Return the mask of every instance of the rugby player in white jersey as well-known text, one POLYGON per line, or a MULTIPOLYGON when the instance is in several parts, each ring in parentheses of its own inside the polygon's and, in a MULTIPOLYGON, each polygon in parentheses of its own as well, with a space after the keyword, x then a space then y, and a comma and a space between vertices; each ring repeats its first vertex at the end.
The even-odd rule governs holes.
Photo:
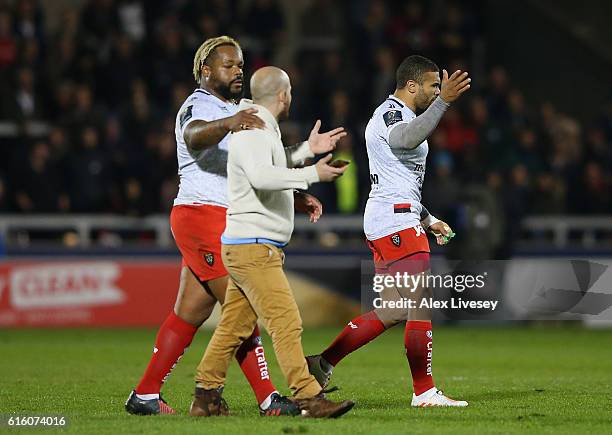
MULTIPOLYGON (((374 112, 366 127, 365 134, 372 186, 364 214, 364 232, 373 255, 377 274, 393 274, 397 272, 420 273, 429 271, 429 245, 425 231, 435 234, 438 244, 445 244, 452 235, 452 229, 445 223, 432 216, 421 203, 421 193, 425 172, 428 149, 427 139, 433 131, 450 104, 471 87, 467 72, 456 71, 449 77, 447 71, 443 69, 441 81, 438 66, 429 59, 414 55, 406 58, 396 70, 396 90, 374 112)), ((430 309, 404 309, 381 307, 354 318, 322 354, 307 357, 310 370, 322 386, 327 386, 333 369, 344 357, 372 340, 394 325, 405 321, 405 349, 413 380, 412 406, 467 406, 467 402, 450 399, 435 387, 432 375, 432 333, 430 309)), ((394 300, 405 297, 417 300, 431 296, 431 288, 415 288, 411 295, 393 286, 384 290, 383 298, 394 300)))
MULTIPOLYGON (((183 258, 178 293, 174 308, 160 328, 149 364, 141 380, 126 402, 125 407, 129 413, 142 415, 155 414, 174 414, 175 412, 160 396, 161 387, 175 365, 191 342, 197 330, 210 315, 217 301, 223 305, 228 277, 221 259, 221 236, 225 228, 227 204, 227 155, 229 133, 246 129, 263 128, 264 122, 255 115, 256 109, 237 110, 237 103, 243 92, 243 55, 238 42, 226 35, 205 41, 195 53, 193 74, 199 86, 185 101, 177 114, 175 128, 180 186, 170 217, 172 233, 183 258)), ((255 394, 262 415, 283 415, 294 413, 295 404, 279 394, 270 380, 258 327, 237 351, 236 358, 255 394)), ((295 198, 296 210, 309 213, 311 221, 316 221, 322 213, 322 206, 315 197, 297 192, 295 198)), ((309 143, 334 143, 345 134, 342 128, 326 133, 318 133, 321 122, 317 122, 308 139, 309 143)))

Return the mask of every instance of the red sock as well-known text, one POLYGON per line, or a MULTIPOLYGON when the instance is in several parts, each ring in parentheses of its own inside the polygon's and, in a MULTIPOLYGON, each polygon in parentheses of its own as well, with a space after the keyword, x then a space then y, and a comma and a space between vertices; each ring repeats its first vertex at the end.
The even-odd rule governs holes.
POLYGON ((322 357, 329 363, 334 366, 347 355, 366 344, 381 334, 385 331, 384 325, 375 313, 371 311, 352 320, 336 338, 332 344, 322 353, 322 357))
POLYGON ((162 385, 180 358, 191 343, 196 332, 197 328, 186 322, 173 312, 171 312, 166 319, 160 328, 155 343, 154 352, 143 377, 136 388, 136 394, 159 394, 162 385))
POLYGON ((259 404, 260 404, 276 390, 270 379, 267 363, 258 326, 256 326, 251 336, 243 342, 236 352, 236 358, 254 393, 259 404))
POLYGON ((432 326, 430 321, 406 321, 405 342, 406 353, 412 375, 414 394, 419 395, 435 386, 432 375, 432 326))

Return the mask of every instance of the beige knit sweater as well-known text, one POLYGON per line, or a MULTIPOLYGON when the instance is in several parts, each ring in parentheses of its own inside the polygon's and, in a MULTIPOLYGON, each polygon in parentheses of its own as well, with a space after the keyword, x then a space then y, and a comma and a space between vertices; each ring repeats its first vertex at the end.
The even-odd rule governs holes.
POLYGON ((312 184, 319 181, 318 174, 314 166, 296 169, 292 167, 302 164, 306 158, 314 156, 306 142, 288 148, 284 148, 279 127, 275 117, 265 107, 254 104, 251 100, 243 99, 240 103, 238 110, 254 107, 258 109, 257 115, 265 121, 265 128, 240 131, 232 134, 229 141, 228 174, 228 193, 229 207, 227 213, 227 222, 224 236, 230 238, 264 238, 284 243, 290 240, 294 224, 294 208, 293 189, 305 189, 312 184))

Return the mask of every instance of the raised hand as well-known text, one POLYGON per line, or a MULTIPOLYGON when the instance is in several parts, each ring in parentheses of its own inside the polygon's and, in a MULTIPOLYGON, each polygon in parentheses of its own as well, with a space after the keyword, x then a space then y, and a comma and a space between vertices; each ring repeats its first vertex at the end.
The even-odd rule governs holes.
POLYGON ((325 133, 318 133, 321 126, 321 121, 317 120, 309 136, 308 141, 311 151, 315 154, 323 154, 334 150, 338 141, 347 134, 342 126, 325 133))
POLYGON ((468 77, 468 73, 460 70, 455 71, 449 78, 448 73, 444 68, 441 86, 440 96, 445 102, 450 103, 457 99, 470 88, 471 79, 468 77))

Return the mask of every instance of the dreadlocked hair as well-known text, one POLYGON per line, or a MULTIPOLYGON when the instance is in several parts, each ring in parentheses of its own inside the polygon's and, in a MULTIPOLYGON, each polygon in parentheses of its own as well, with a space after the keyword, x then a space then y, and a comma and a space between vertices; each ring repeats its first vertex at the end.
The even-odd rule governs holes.
POLYGON ((232 45, 241 50, 239 43, 233 38, 226 35, 208 39, 197 49, 194 58, 193 74, 197 83, 201 82, 202 69, 207 59, 216 48, 223 45, 232 45))

